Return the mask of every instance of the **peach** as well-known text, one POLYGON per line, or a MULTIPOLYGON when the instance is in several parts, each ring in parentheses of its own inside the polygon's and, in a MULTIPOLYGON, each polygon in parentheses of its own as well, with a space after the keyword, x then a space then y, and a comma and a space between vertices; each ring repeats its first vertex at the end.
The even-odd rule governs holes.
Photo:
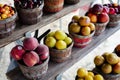
POLYGON ((29 51, 31 52, 26 52, 23 57, 23 60, 26 65, 30 67, 31 67, 38 63, 39 61, 39 57, 37 53, 33 51, 29 51))
POLYGON ((100 15, 99 13, 97 20, 98 18, 98 22, 103 23, 107 22, 108 20, 109 22, 109 17, 107 13, 101 13, 100 15))
POLYGON ((10 53, 10 54, 12 57, 13 58, 16 60, 21 60, 23 56, 23 55, 25 52, 24 48, 20 45, 16 45, 18 46, 13 47, 10 53))
POLYGON ((26 50, 35 50, 39 44, 36 38, 31 37, 29 38, 25 38, 23 41, 23 45, 26 50))
POLYGON ((92 13, 88 13, 87 16, 91 19, 89 20, 93 23, 96 23, 97 21, 97 15, 96 15, 92 13))
POLYGON ((119 75, 120 71, 120 62, 119 62, 113 66, 113 71, 114 73, 118 73, 119 75))

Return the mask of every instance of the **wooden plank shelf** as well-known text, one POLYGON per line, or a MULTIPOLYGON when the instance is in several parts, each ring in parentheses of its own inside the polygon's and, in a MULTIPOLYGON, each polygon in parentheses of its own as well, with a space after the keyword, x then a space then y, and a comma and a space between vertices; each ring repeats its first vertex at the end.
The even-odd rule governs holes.
MULTIPOLYGON (((72 55, 70 59, 62 63, 54 63, 50 61, 49 63, 49 67, 45 77, 42 79, 39 80, 55 80, 55 78, 59 73, 63 72, 69 68, 84 57, 85 56, 91 51, 94 49, 101 43, 106 39, 109 37, 118 30, 120 29, 120 25, 118 26, 117 26, 113 28, 107 28, 102 34, 98 36, 94 36, 92 41, 89 45, 84 48, 81 49, 77 48, 73 48, 72 53, 72 55)), ((23 76, 23 75, 17 66, 16 68, 12 70, 6 74, 9 80, 28 80, 24 77, 23 76)))
POLYGON ((23 37, 26 32, 31 31, 32 32, 43 27, 52 22, 60 18, 73 11, 79 8, 82 8, 86 6, 87 4, 87 6, 94 0, 80 0, 80 2, 76 4, 72 5, 65 5, 63 9, 60 11, 56 13, 51 14, 43 15, 43 17, 42 17, 40 22, 34 25, 22 25, 16 26, 16 28, 14 32, 12 33, 13 34, 8 37, 1 39, 0 40, 0 47, 2 47, 22 37, 23 37))

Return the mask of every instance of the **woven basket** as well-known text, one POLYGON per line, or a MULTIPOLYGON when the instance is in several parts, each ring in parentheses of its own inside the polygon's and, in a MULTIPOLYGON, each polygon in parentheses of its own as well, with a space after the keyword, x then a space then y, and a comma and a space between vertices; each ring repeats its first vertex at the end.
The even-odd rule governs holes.
POLYGON ((64 0, 65 2, 65 4, 75 4, 79 2, 81 0, 64 0))
POLYGON ((110 20, 107 26, 110 27, 114 27, 118 25, 119 25, 120 21, 120 14, 116 14, 114 15, 109 15, 110 19, 110 20))
POLYGON ((18 64, 20 68, 20 69, 25 77, 29 79, 36 80, 38 80, 44 77, 47 71, 48 67, 48 64, 49 58, 48 56, 47 60, 45 60, 42 64, 33 66, 34 67, 28 67, 18 62, 18 64))
POLYGON ((15 12, 15 14, 9 18, 2 20, 0 20, 0 39, 3 38, 7 37, 12 34, 12 33, 14 30, 16 26, 17 13, 15 9, 13 8, 15 12))
POLYGON ((54 13, 52 12, 57 12, 63 9, 64 1, 65 0, 44 0, 44 5, 45 3, 44 7, 44 11, 54 13))

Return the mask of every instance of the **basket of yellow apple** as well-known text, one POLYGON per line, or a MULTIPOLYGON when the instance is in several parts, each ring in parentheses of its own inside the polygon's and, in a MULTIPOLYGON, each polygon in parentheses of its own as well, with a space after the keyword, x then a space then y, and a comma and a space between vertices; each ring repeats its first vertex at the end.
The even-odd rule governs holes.
POLYGON ((11 35, 11 34, 15 28, 16 24, 15 22, 17 17, 17 13, 15 9, 12 7, 6 4, 0 4, 0 39, 8 36, 11 35))
POLYGON ((93 34, 94 36, 95 30, 95 26, 92 22, 91 24, 89 17, 85 16, 81 16, 81 18, 79 15, 75 15, 72 17, 72 21, 69 23, 68 28, 69 33, 72 37, 74 41, 74 45, 75 47, 79 47, 82 48, 86 46, 91 42, 92 38, 93 34))
POLYGON ((71 52, 73 45, 73 41, 71 37, 66 33, 61 30, 55 30, 57 31, 50 32, 44 39, 44 44, 48 46, 49 48, 50 56, 50 60, 54 62, 59 62, 57 63, 62 62, 63 62, 70 58, 71 54, 71 52))
POLYGON ((76 74, 75 80, 104 80, 103 76, 102 75, 97 73, 93 71, 88 70, 85 68, 79 68, 77 71, 77 76, 76 74))
POLYGON ((97 55, 94 59, 95 66, 96 66, 94 70, 95 71, 98 73, 100 73, 102 76, 103 74, 103 76, 105 80, 120 80, 120 58, 114 53, 105 52, 103 55, 97 55))

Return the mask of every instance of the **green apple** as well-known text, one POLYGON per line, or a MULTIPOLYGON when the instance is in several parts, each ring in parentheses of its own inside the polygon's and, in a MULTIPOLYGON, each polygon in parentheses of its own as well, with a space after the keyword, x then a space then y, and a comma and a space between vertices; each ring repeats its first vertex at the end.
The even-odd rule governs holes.
POLYGON ((55 31, 51 32, 46 36, 49 37, 54 37, 55 32, 53 32, 55 31))
POLYGON ((72 39, 70 37, 66 37, 64 40, 66 43, 68 45, 72 43, 72 39))
POLYGON ((45 40, 45 44, 49 47, 51 48, 55 46, 56 42, 56 39, 53 37, 47 37, 45 40))
POLYGON ((57 40, 64 40, 66 36, 67 38, 67 35, 65 34, 66 33, 61 30, 57 30, 55 33, 55 35, 54 35, 57 40))
POLYGON ((56 43, 55 47, 60 50, 65 49, 67 46, 66 42, 62 40, 58 40, 56 43))

